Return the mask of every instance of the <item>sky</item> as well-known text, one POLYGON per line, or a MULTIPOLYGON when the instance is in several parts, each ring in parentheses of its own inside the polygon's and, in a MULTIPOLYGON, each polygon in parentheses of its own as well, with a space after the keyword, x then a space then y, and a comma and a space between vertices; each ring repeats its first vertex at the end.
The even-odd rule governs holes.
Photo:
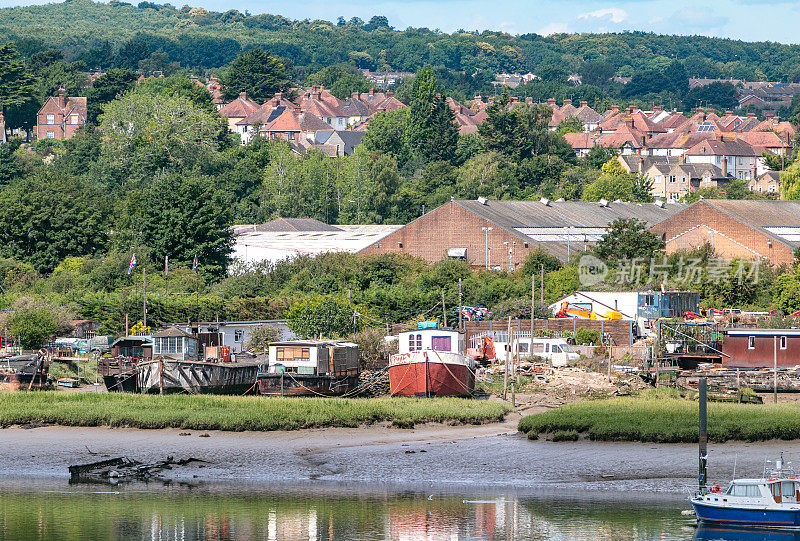
MULTIPOLYGON (((289 2, 245 0, 171 0, 172 5, 180 6, 186 3, 215 11, 235 9, 252 13, 275 13, 294 19, 322 19, 334 21, 341 15, 348 19, 355 16, 367 20, 374 15, 385 15, 394 28, 425 27, 450 32, 460 29, 471 30, 499 30, 514 34, 535 33, 546 35, 553 33, 641 31, 650 31, 662 34, 699 35, 754 41, 775 41, 783 43, 800 43, 800 2, 784 0, 630 0, 613 2, 589 0, 312 0, 289 2)), ((0 7, 48 3, 44 0, 0 0, 0 7)), ((135 4, 138 0, 126 0, 135 4)), ((166 0, 154 0, 161 4, 166 0)))

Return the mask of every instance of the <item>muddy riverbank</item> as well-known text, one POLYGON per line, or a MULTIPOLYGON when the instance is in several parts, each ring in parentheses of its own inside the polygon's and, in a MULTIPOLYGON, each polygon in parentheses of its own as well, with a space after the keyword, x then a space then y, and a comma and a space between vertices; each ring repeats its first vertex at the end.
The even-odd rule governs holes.
MULTIPOLYGON (((452 489, 501 489, 518 491, 563 490, 613 491, 626 490, 679 495, 691 488, 696 480, 697 447, 690 444, 666 444, 530 441, 516 431, 517 415, 513 413, 505 422, 474 426, 423 425, 411 430, 393 428, 384 424, 352 429, 340 428, 282 432, 238 432, 49 427, 29 428, 11 427, 0 430, 0 485, 17 484, 22 480, 66 479, 69 466, 123 455, 146 463, 172 456, 206 461, 178 468, 168 474, 171 479, 193 483, 320 484, 358 483, 367 486, 396 486, 422 490, 428 487, 448 487, 452 489)), ((730 479, 735 461, 738 476, 761 474, 765 458, 773 458, 784 450, 787 459, 800 458, 800 442, 719 443, 709 447, 711 479, 720 482, 730 479)))

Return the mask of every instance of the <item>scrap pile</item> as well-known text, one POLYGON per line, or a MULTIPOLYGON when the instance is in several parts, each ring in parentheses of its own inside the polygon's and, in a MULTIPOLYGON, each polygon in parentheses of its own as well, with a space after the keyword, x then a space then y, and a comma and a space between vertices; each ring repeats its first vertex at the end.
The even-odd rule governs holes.
POLYGON ((70 478, 70 483, 102 483, 117 484, 121 482, 163 480, 159 474, 176 466, 183 466, 193 462, 203 462, 202 460, 191 458, 176 461, 172 456, 168 456, 166 460, 148 464, 142 463, 126 457, 120 457, 82 465, 69 466, 70 478))

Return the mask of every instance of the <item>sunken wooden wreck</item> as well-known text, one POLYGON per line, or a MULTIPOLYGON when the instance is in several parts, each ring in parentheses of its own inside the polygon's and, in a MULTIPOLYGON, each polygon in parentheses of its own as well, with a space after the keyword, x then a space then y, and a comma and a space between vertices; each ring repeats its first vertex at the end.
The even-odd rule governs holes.
POLYGON ((358 386, 360 370, 358 345, 350 342, 328 341, 283 341, 270 344, 268 368, 257 375, 259 393, 263 395, 294 396, 304 395, 325 396, 341 395, 353 390, 358 386))
POLYGON ((19 390, 40 390, 50 388, 51 382, 48 374, 50 359, 44 351, 30 355, 20 355, 0 359, 0 390, 14 391, 19 390))
POLYGON ((243 394, 256 391, 256 378, 260 364, 255 360, 235 361, 225 360, 231 358, 230 353, 221 347, 217 357, 201 358, 198 339, 175 327, 170 327, 152 335, 152 358, 138 362, 136 384, 139 392, 161 394, 183 392, 194 394, 243 394))
POLYGON ((98 374, 102 377, 107 390, 111 392, 137 392, 137 370, 139 363, 152 357, 152 339, 148 336, 128 336, 120 338, 113 342, 110 348, 110 357, 99 357, 97 366, 98 374))

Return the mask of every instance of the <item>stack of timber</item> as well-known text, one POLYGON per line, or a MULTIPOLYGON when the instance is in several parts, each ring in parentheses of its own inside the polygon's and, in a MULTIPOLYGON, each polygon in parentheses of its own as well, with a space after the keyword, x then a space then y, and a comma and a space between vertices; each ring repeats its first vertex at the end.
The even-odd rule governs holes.
POLYGON ((46 353, 40 350, 38 353, 30 355, 21 355, 0 359, 0 390, 38 390, 50 388, 51 384, 48 372, 50 360, 46 353))
MULTIPOLYGON (((735 390, 740 387, 752 389, 757 392, 773 392, 775 383, 775 375, 773 369, 754 369, 748 370, 742 369, 738 370, 730 369, 694 370, 679 371, 677 375, 676 382, 678 386, 696 388, 700 378, 707 378, 709 385, 722 389, 735 390)), ((777 373, 777 392, 800 392, 800 371, 795 370, 779 369, 777 373)))

